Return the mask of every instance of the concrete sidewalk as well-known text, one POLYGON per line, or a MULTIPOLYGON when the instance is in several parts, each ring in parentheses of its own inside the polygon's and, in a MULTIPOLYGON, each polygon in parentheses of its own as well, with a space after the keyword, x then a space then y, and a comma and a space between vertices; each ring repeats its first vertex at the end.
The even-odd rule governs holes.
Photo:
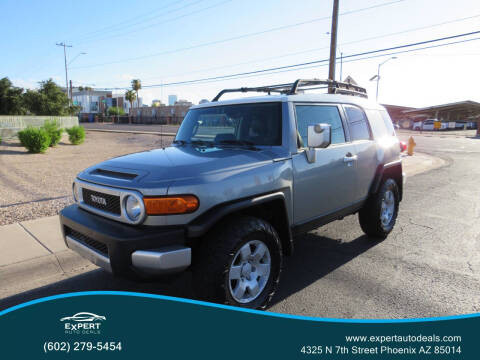
MULTIPOLYGON (((2 298, 37 287, 39 283, 44 283, 47 278, 51 282, 59 281, 76 273, 80 273, 98 268, 66 247, 62 237, 58 215, 3 226, 0 226, 0 298, 2 298)), ((439 158, 417 152, 414 156, 407 156, 403 158, 404 170, 408 176, 413 176, 426 171, 443 166, 446 162, 439 158)))

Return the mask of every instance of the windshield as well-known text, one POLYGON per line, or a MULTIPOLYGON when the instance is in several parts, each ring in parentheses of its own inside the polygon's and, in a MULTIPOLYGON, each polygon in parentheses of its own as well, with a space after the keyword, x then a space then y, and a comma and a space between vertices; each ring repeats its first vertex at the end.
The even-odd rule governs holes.
POLYGON ((175 139, 175 143, 189 143, 209 145, 249 145, 270 146, 281 145, 282 131, 281 102, 274 103, 258 103, 234 105, 217 106, 190 110, 183 121, 175 139))

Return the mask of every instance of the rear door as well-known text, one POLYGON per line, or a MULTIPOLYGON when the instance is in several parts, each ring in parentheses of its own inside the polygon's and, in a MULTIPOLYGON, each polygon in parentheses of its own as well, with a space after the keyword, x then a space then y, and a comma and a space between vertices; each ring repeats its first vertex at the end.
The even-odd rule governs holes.
POLYGON ((294 172, 294 222, 298 224, 305 223, 344 208, 351 204, 355 185, 355 146, 348 141, 348 134, 345 130, 346 126, 342 117, 342 107, 334 104, 299 104, 294 105, 295 109, 299 142, 299 152, 292 157, 294 172), (308 162, 304 151, 307 146, 307 138, 308 126, 319 123, 331 124, 332 133, 332 143, 329 147, 322 149, 316 149, 316 160, 313 164, 308 162))
MULTIPOLYGON (((364 110, 357 106, 351 105, 343 105, 350 133, 352 143, 354 146, 357 157, 354 191, 353 197, 356 203, 368 197, 369 190, 375 174, 377 165, 377 149, 370 126, 370 125, 364 110)), ((377 110, 378 122, 383 124, 383 120, 377 110)))

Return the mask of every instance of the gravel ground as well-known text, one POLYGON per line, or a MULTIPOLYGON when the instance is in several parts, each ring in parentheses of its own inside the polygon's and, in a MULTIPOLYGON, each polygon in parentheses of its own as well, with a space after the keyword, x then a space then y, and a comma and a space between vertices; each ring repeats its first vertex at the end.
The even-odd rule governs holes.
POLYGON ((157 135, 129 134, 94 132, 87 132, 86 140, 83 144, 75 146, 68 143, 68 137, 64 135, 63 139, 57 147, 48 149, 45 154, 30 154, 19 144, 18 140, 4 140, 0 146, 0 225, 4 225, 46 216, 56 215, 65 206, 73 202, 71 194, 71 184, 77 173, 89 166, 113 157, 169 145, 174 137, 161 137, 157 135))

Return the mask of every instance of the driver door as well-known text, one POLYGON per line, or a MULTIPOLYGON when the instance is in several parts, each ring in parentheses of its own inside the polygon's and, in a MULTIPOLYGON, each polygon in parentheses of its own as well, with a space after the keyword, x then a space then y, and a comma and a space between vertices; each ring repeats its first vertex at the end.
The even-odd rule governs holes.
POLYGON ((294 221, 296 225, 307 223, 341 210, 352 204, 354 196, 356 163, 356 154, 354 145, 349 141, 344 121, 341 115, 341 108, 333 104, 295 104, 295 109, 299 139, 299 152, 293 156, 294 182, 293 188, 294 198, 294 221), (312 163, 308 162, 305 152, 307 145, 307 138, 308 126, 320 123, 331 124, 331 145, 326 148, 316 149, 316 160, 312 163))

